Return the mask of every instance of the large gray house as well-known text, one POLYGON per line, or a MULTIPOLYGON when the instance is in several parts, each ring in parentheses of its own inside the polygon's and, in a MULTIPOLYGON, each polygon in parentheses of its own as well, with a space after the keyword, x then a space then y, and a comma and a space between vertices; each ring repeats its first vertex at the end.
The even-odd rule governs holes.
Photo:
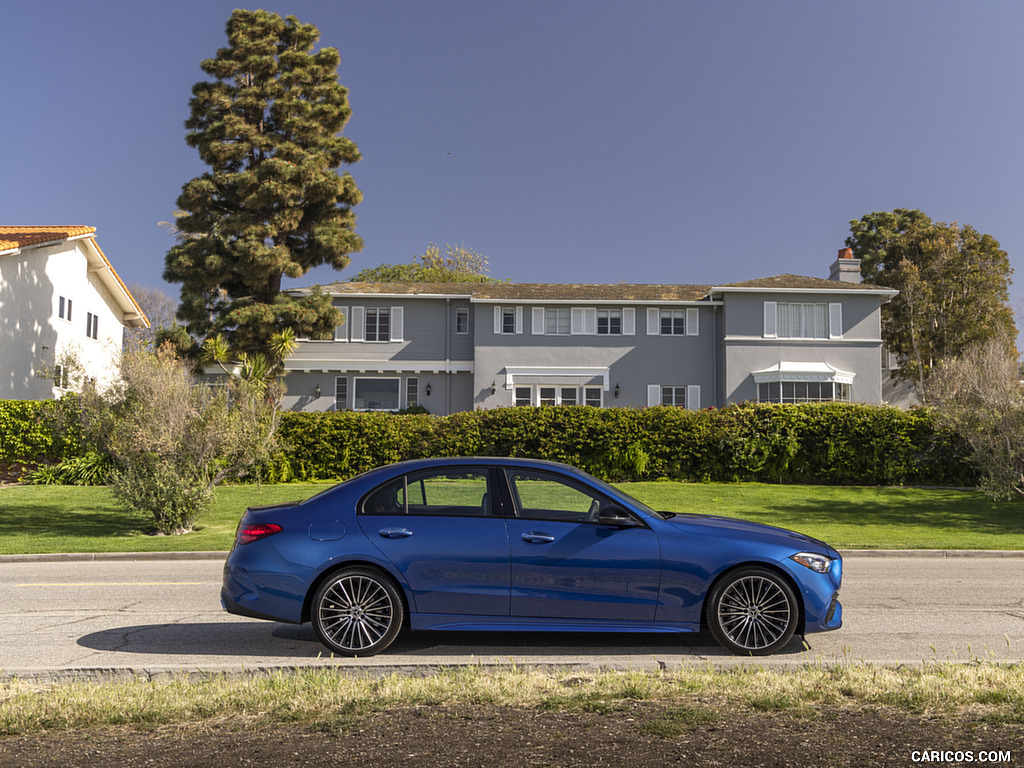
POLYGON ((883 402, 884 357, 880 332, 880 307, 896 292, 860 283, 859 261, 844 249, 832 266, 830 279, 784 275, 721 285, 445 283, 338 283, 323 287, 346 318, 331 340, 303 340, 286 365, 286 407, 292 410, 398 410, 419 404, 434 414, 518 405, 570 404, 609 407, 641 407, 661 404, 696 409, 745 401, 793 403, 819 401, 883 402))

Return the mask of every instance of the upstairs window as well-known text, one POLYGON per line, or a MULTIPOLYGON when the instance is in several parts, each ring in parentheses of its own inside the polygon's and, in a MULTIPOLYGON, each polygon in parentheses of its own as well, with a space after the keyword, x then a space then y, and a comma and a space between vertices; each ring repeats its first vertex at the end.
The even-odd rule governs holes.
POLYGON ((69 322, 72 320, 72 307, 73 303, 71 299, 60 295, 58 305, 58 317, 69 322))
POLYGON ((98 316, 91 313, 87 313, 87 321, 86 336, 92 339, 98 339, 98 316))
POLYGON ((365 316, 365 341, 383 341, 385 342, 390 340, 390 323, 391 317, 389 308, 367 308, 365 316))
POLYGON ((842 327, 842 305, 838 303, 816 303, 764 302, 764 338, 801 339, 841 339, 843 334, 842 327))
POLYGON ((597 335, 622 335, 622 309, 597 309, 597 335))

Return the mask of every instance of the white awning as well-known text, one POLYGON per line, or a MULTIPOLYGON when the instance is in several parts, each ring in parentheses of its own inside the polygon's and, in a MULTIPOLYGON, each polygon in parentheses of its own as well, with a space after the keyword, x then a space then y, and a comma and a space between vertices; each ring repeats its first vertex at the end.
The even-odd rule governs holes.
POLYGON ((818 381, 851 384, 856 374, 836 368, 827 363, 821 362, 802 362, 782 361, 775 365, 759 371, 754 371, 753 375, 756 383, 792 382, 796 381, 803 382, 818 381))

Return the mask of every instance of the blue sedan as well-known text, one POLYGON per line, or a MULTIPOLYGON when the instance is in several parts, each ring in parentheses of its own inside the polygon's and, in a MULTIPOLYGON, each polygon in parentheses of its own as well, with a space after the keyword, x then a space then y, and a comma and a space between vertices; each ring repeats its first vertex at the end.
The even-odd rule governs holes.
POLYGON ((825 543, 787 530, 723 517, 655 511, 619 490, 573 467, 544 461, 500 458, 448 458, 405 462, 366 472, 300 503, 248 509, 242 518, 223 573, 222 604, 232 614, 292 623, 311 621, 318 638, 335 654, 369 656, 386 649, 405 626, 413 630, 659 632, 697 632, 705 625, 721 645, 735 654, 768 654, 785 647, 794 635, 838 629, 842 624, 839 597, 842 557, 825 543))

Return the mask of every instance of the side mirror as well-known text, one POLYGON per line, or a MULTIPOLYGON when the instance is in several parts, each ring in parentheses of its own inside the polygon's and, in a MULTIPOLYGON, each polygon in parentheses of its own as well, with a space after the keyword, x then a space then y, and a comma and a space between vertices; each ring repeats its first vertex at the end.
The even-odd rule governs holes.
POLYGON ((620 507, 611 505, 601 510, 598 519, 598 523, 602 525, 614 526, 620 528, 639 527, 639 522, 620 507))

